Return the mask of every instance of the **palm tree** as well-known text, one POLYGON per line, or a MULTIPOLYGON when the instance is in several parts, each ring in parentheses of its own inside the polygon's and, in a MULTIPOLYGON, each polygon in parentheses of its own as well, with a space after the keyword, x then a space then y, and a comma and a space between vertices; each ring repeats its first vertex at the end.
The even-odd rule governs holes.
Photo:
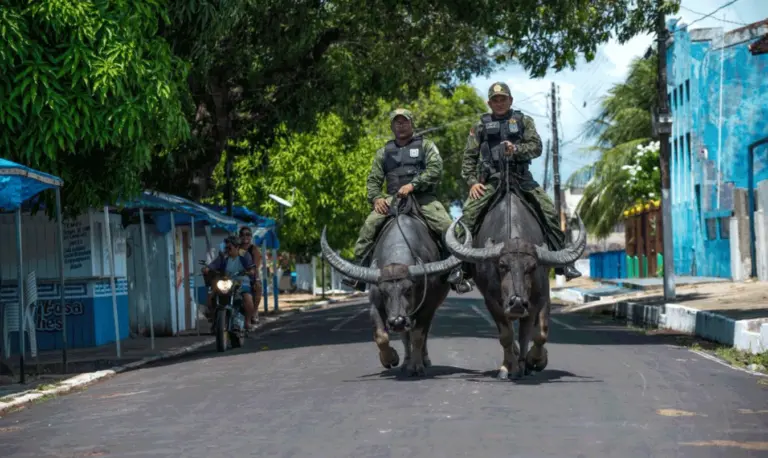
POLYGON ((577 209, 589 232, 600 238, 608 236, 614 227, 621 219, 623 211, 636 204, 628 186, 628 173, 623 167, 632 161, 638 146, 647 143, 655 138, 652 127, 652 115, 656 100, 656 72, 657 60, 655 52, 648 59, 638 57, 632 61, 629 73, 625 81, 615 85, 608 91, 608 95, 601 100, 601 111, 596 117, 589 121, 585 132, 587 136, 595 139, 595 145, 586 150, 600 152, 600 158, 595 164, 583 167, 575 172, 569 177, 568 184, 576 177, 588 172, 592 175, 577 209))

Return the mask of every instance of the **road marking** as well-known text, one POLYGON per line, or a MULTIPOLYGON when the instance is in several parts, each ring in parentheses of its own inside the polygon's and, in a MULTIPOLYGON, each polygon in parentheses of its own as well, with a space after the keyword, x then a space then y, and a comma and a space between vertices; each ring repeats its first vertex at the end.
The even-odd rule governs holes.
POLYGON ((557 319, 550 316, 549 320, 569 330, 581 330, 562 321, 557 319))
POLYGON ((342 321, 330 330, 334 332, 338 331, 344 326, 359 316, 369 311, 367 308, 363 308, 363 309, 354 314, 350 316, 346 319, 342 321))
POLYGON ((747 369, 735 366, 732 365, 720 360, 720 359, 708 354, 708 353, 693 349, 688 348, 688 350, 704 358, 717 363, 721 365, 729 368, 735 370, 747 373, 753 375, 764 377, 768 377, 768 374, 765 374, 747 369))
POLYGON ((740 448, 745 450, 762 451, 768 451, 768 442, 740 442, 729 440, 711 440, 709 441, 683 442, 679 445, 689 446, 708 447, 727 447, 740 448))
POLYGON ((657 409, 656 413, 659 415, 669 417, 681 417, 700 416, 707 417, 707 414, 700 414, 693 412, 686 411, 675 409, 657 409))
POLYGON ((491 317, 485 314, 475 305, 471 305, 471 309, 478 315, 491 325, 491 326, 495 328, 496 324, 491 317))

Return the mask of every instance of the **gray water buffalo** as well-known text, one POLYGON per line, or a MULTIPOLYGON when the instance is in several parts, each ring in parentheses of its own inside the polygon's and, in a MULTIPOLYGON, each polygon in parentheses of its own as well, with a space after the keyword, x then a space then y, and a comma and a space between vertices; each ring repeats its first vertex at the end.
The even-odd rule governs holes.
POLYGON ((472 247, 461 245, 454 236, 455 220, 445 235, 447 247, 454 256, 471 264, 476 285, 483 296, 487 308, 497 325, 500 343, 503 349, 503 361, 498 374, 499 379, 508 379, 511 371, 515 371, 512 376, 517 378, 535 371, 542 371, 548 365, 548 356, 545 344, 548 338, 550 309, 549 268, 568 265, 578 259, 583 252, 586 244, 586 233, 582 220, 578 218, 580 232, 575 242, 558 251, 548 251, 545 236, 536 219, 516 193, 508 192, 488 210, 478 230, 472 247), (519 319, 519 346, 515 345, 513 322, 519 319), (527 351, 532 336, 534 347, 527 351))
MULTIPOLYGON (((371 306, 370 313, 374 328, 374 340, 378 348, 381 364, 386 368, 397 367, 400 361, 398 353, 390 344, 388 329, 401 334, 405 352, 402 369, 412 376, 425 374, 425 368, 431 365, 427 348, 427 338, 434 314, 447 296, 450 287, 446 277, 450 271, 462 263, 454 256, 441 260, 439 248, 424 222, 408 214, 399 214, 389 221, 382 229, 373 250, 370 267, 358 266, 344 259, 329 246, 326 239, 326 228, 322 231, 321 246, 323 255, 334 268, 348 277, 370 284, 369 295, 371 306)), ((465 242, 468 248, 472 241, 471 234, 465 242)))

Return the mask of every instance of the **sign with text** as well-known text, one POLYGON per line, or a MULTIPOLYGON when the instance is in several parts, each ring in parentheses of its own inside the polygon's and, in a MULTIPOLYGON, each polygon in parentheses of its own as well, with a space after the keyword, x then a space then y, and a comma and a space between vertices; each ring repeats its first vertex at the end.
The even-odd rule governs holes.
POLYGON ((80 219, 72 221, 64 221, 63 233, 64 237, 64 262, 65 268, 69 270, 69 276, 75 277, 80 276, 87 276, 91 275, 91 230, 89 222, 80 219))
MULTIPOLYGON (((36 330, 43 332, 56 332, 62 330, 61 301, 57 299, 53 300, 44 300, 38 301, 38 306, 35 318, 36 330)), ((65 301, 65 312, 67 316, 79 316, 84 314, 84 305, 82 301, 78 300, 65 301)))

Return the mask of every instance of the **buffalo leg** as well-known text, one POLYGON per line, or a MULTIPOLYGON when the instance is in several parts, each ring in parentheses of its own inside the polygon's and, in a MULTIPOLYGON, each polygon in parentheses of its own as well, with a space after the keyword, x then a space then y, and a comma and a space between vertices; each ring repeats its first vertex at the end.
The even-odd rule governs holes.
POLYGON ((427 344, 428 338, 431 328, 431 317, 430 320, 427 324, 425 328, 424 340, 423 351, 423 357, 422 357, 425 368, 429 368, 432 365, 431 360, 429 357, 427 344))
POLYGON ((411 332, 412 331, 408 330, 401 333, 401 340, 403 344, 404 350, 404 356, 403 363, 401 366, 401 370, 405 373, 410 365, 412 356, 412 345, 411 332))
POLYGON ((519 320, 519 334, 518 338, 519 346, 519 358, 517 362, 517 372, 516 377, 521 377, 530 373, 530 372, 526 367, 526 356, 528 352, 528 347, 533 331, 536 316, 529 315, 519 320))
POLYGON ((548 339, 550 306, 550 302, 548 300, 540 309, 538 316, 537 325, 533 337, 533 346, 526 356, 526 370, 539 372, 545 369, 548 363, 548 353, 545 345, 548 339))
POLYGON ((501 305, 493 301, 486 300, 486 307, 496 323, 499 334, 499 341, 503 350, 503 362, 499 369, 498 379, 504 380, 508 379, 510 370, 516 369, 518 365, 519 351, 515 343, 514 329, 511 322, 506 316, 501 305))
POLYGON ((407 367, 407 372, 412 376, 421 376, 425 375, 425 369, 423 357, 423 353, 425 342, 426 328, 418 326, 411 329, 410 334, 412 347, 410 363, 407 367))
POLYGON ((379 312, 374 305, 371 308, 371 316, 374 326, 374 340, 379 350, 379 356, 381 364, 388 369, 395 367, 399 364, 399 356, 395 349, 391 347, 390 342, 389 335, 385 329, 383 320, 379 312))

